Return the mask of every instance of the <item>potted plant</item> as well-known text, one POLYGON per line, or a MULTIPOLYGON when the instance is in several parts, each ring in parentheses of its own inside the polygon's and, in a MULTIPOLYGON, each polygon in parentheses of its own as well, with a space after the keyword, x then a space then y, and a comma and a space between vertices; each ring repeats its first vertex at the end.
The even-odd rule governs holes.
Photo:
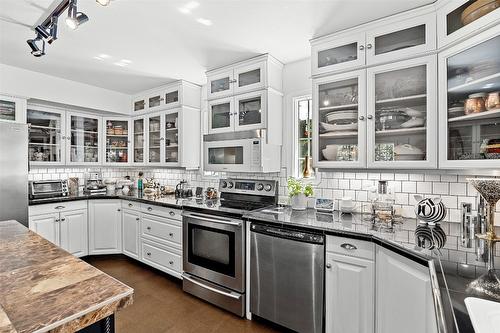
POLYGON ((307 198, 313 196, 313 188, 311 184, 304 185, 302 181, 293 177, 289 177, 287 182, 288 188, 288 192, 292 209, 297 210, 305 210, 307 207, 307 198))

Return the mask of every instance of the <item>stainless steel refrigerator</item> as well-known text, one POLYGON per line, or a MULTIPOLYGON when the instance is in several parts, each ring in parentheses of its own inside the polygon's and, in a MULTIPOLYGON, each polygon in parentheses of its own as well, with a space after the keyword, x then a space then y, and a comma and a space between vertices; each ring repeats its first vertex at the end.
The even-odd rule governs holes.
POLYGON ((28 126, 25 124, 0 122, 0 221, 11 220, 16 220, 24 225, 28 226, 28 126))

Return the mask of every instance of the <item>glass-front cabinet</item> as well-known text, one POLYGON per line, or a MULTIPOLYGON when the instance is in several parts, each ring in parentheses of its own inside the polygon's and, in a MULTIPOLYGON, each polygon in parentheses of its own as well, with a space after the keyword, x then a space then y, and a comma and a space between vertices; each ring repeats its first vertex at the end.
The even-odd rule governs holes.
POLYGON ((409 168, 437 168, 436 129, 437 116, 436 107, 436 56, 433 55, 370 68, 367 71, 367 166, 371 168, 392 168, 396 167, 409 168))
POLYGON ((99 164, 101 161, 100 157, 101 147, 101 125, 102 118, 89 115, 69 112, 67 115, 67 125, 66 138, 69 143, 67 146, 67 156, 69 156, 69 161, 67 157, 67 164, 99 164))
POLYGON ((443 4, 437 11, 438 47, 443 47, 463 38, 476 34, 480 31, 486 29, 491 26, 495 26, 500 18, 500 3, 496 0, 453 0, 455 1, 442 2, 443 4))
POLYGON ((313 84, 313 161, 314 167, 326 168, 345 167, 364 167, 366 163, 366 73, 363 69, 343 74, 328 77, 315 80, 313 84))
POLYGON ((104 131, 105 145, 105 153, 104 164, 113 164, 122 165, 130 163, 129 157, 130 155, 130 121, 126 118, 104 118, 103 121, 105 127, 104 131))
POLYGON ((440 155, 440 166, 451 168, 497 168, 500 164, 500 42, 500 25, 442 52, 439 57, 440 75, 440 122, 443 129, 440 133, 440 140, 443 144, 440 155))
POLYGON ((27 112, 27 122, 29 125, 28 156, 29 160, 32 165, 55 165, 64 164, 64 147, 66 136, 63 135, 64 127, 64 112, 39 106, 29 106, 27 112))
POLYGON ((243 66, 236 67, 234 70, 234 93, 237 94, 253 90, 257 90, 265 88, 266 83, 265 80, 267 75, 266 72, 266 61, 262 61, 257 63, 243 66))
POLYGON ((234 115, 235 119, 234 122, 235 130, 239 131, 244 130, 249 130, 258 129, 266 127, 267 101, 267 91, 264 90, 235 96, 234 101, 235 110, 234 115))
POLYGON ((208 104, 208 131, 210 134, 215 133, 220 133, 225 132, 232 131, 234 127, 234 99, 231 97, 210 101, 208 104))
POLYGON ((144 116, 139 118, 134 118, 133 121, 133 163, 140 164, 145 163, 145 153, 146 149, 145 148, 146 144, 145 135, 146 135, 145 124, 146 122, 144 116))
POLYGON ((162 159, 161 157, 162 153, 162 146, 161 144, 164 139, 162 133, 162 118, 160 114, 155 115, 147 117, 147 122, 148 146, 148 164, 160 164, 162 159))
POLYGON ((0 121, 15 122, 23 123, 25 121, 26 109, 26 100, 24 99, 8 96, 0 95, 0 121))
POLYGON ((164 124, 164 146, 165 144, 164 153, 164 161, 167 165, 170 164, 178 164, 179 160, 179 112, 171 112, 164 115, 165 119, 164 124))
POLYGON ((225 97, 233 94, 233 84, 234 82, 233 69, 228 69, 230 70, 225 70, 221 72, 217 72, 208 76, 207 90, 207 97, 210 99, 225 97))
POLYGON ((361 66, 365 64, 365 33, 363 32, 353 34, 330 36, 326 38, 319 39, 312 42, 312 47, 311 51, 312 75, 317 75, 329 72, 349 69, 361 66))

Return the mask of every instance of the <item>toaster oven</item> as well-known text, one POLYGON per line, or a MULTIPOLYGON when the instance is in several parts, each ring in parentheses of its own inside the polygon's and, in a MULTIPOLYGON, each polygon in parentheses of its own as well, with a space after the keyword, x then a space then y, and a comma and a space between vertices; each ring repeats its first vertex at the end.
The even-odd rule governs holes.
POLYGON ((31 200, 35 199, 39 199, 68 196, 68 180, 42 180, 40 181, 33 181, 29 182, 29 197, 31 200))

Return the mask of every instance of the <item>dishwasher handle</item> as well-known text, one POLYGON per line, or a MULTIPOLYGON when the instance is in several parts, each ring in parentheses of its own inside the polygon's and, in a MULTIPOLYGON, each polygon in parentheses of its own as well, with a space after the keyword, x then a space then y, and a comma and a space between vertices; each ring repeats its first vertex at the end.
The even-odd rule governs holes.
POLYGON ((262 224, 252 223, 251 227, 251 231, 254 232, 275 237, 282 238, 315 244, 324 244, 324 235, 315 233, 288 228, 279 227, 262 224))

